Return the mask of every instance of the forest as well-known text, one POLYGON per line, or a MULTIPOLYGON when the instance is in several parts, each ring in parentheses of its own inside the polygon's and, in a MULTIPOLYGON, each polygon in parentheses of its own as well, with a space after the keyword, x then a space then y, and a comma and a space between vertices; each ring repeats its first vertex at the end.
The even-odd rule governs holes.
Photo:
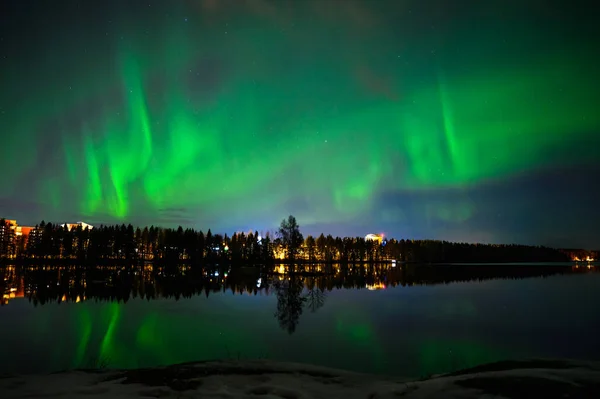
MULTIPOLYGON (((432 240, 421 240, 382 238, 378 240, 361 237, 337 237, 321 234, 317 237, 303 236, 295 218, 289 215, 275 233, 237 232, 230 236, 189 228, 135 227, 130 225, 101 225, 91 229, 87 227, 42 222, 32 228, 28 235, 15 236, 10 234, 11 230, 5 227, 0 237, 0 257, 4 263, 51 263, 55 261, 74 264, 136 264, 140 262, 202 264, 230 264, 235 265, 285 263, 372 263, 377 262, 454 263, 561 262, 575 260, 575 252, 539 246, 467 243, 432 240)), ((579 256, 597 260, 597 253, 583 251, 579 256)), ((0 220, 0 226, 7 226, 5 220, 0 220)))

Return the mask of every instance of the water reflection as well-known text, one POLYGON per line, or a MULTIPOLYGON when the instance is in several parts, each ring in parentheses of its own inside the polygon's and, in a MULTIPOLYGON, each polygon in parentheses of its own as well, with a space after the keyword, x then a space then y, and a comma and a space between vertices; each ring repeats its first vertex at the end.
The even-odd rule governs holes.
POLYGON ((142 367, 214 358, 265 357, 276 360, 303 362, 366 372, 376 372, 417 376, 471 366, 490 361, 521 356, 548 357, 598 357, 600 353, 591 346, 597 340, 595 332, 600 324, 596 307, 600 281, 592 265, 561 266, 523 265, 517 267, 472 265, 452 266, 399 265, 395 268, 389 265, 333 266, 330 274, 280 274, 278 269, 257 267, 196 269, 185 266, 151 267, 57 267, 35 268, 7 267, 0 269, 0 286, 5 306, 1 308, 0 351, 0 371, 52 371, 64 368, 97 366, 106 363, 113 367, 142 367))
MULTIPOLYGON (((293 276, 285 281, 276 281, 274 285, 277 297, 277 310, 275 314, 281 328, 291 334, 294 333, 298 324, 303 311, 304 305, 308 298, 303 295, 303 283, 297 276, 293 276)), ((314 292, 314 288, 308 292, 314 292)))
POLYGON ((0 290, 3 294, 2 305, 7 305, 14 298, 26 298, 34 307, 52 303, 91 301, 112 301, 125 304, 132 298, 151 300, 163 298, 181 299, 201 295, 209 297, 211 293, 228 292, 241 295, 270 295, 274 293, 277 299, 277 308, 275 314, 281 328, 291 334, 295 331, 305 308, 313 313, 326 304, 327 292, 337 289, 359 289, 378 290, 399 286, 407 287, 425 285, 448 284, 455 282, 475 282, 496 279, 518 279, 556 275, 590 273, 598 271, 594 265, 521 265, 517 266, 497 265, 408 265, 398 266, 387 264, 351 265, 315 265, 305 274, 289 274, 285 265, 278 265, 274 268, 254 267, 230 268, 194 268, 184 265, 174 265, 159 267, 150 265, 131 267, 88 267, 66 266, 26 267, 6 266, 1 271, 0 290))

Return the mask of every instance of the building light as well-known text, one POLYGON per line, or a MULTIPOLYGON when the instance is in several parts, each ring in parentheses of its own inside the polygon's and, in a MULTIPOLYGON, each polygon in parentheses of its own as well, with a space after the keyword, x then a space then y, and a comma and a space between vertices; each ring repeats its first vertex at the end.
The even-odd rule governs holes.
POLYGON ((379 234, 367 234, 365 237, 365 241, 376 241, 381 244, 383 240, 383 235, 379 234))

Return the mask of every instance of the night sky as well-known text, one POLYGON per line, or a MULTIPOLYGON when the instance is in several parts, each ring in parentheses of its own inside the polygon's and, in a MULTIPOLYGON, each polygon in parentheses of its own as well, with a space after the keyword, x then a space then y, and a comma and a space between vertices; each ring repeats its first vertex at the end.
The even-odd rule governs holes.
POLYGON ((429 238, 465 241, 537 244, 567 247, 600 247, 600 178, 600 155, 599 25, 593 11, 576 1, 316 0, 39 1, 1 0, 0 13, 0 216, 31 225, 43 220, 188 226, 218 232, 273 229, 289 213, 296 215, 304 233, 329 233, 342 236, 381 232, 400 238, 429 238))

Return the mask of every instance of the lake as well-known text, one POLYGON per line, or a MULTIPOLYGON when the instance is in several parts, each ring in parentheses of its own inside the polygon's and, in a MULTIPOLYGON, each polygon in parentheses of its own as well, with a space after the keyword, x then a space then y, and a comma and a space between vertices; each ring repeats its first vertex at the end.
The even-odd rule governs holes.
POLYGON ((586 264, 530 265, 413 265, 339 266, 329 267, 334 276, 295 276, 272 274, 273 270, 251 267, 232 270, 221 268, 195 270, 177 266, 162 268, 148 266, 132 268, 110 267, 87 268, 67 267, 32 268, 9 266, 0 268, 4 307, 0 307, 0 372, 48 372, 79 367, 145 367, 198 360, 262 358, 307 363, 362 372, 418 377, 467 367, 501 359, 531 357, 555 357, 600 360, 600 276, 596 266, 586 264))

